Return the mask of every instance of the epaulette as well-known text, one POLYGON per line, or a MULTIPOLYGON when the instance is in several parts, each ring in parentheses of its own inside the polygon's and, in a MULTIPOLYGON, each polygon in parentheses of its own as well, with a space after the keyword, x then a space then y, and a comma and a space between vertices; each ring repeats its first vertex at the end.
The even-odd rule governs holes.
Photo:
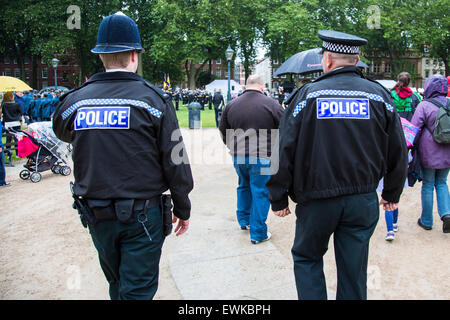
POLYGON ((389 89, 388 89, 380 83, 375 80, 372 79, 368 77, 365 77, 363 78, 371 82, 375 83, 379 86, 385 90, 388 95, 391 95, 391 93, 389 89))
POLYGON ((172 97, 171 95, 165 92, 156 86, 144 79, 142 79, 143 83, 148 87, 152 89, 158 96, 160 96, 162 100, 166 103, 170 102, 170 101, 172 97))

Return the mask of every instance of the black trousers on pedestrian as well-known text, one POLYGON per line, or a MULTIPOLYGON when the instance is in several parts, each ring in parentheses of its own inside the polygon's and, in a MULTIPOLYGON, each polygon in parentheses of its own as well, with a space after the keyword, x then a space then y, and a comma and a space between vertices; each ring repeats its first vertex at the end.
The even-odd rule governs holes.
POLYGON ((220 119, 219 120, 220 112, 223 110, 216 108, 214 108, 215 114, 215 116, 216 126, 219 127, 220 119))
POLYGON ((336 299, 367 300, 367 270, 369 246, 369 242, 379 219, 379 206, 377 192, 364 194, 348 195, 334 198, 309 201, 303 205, 298 205, 296 209, 296 230, 294 244, 291 251, 293 256, 296 285, 299 299, 304 300, 327 300, 327 294, 325 278, 323 271, 323 258, 328 248, 329 239, 333 233, 335 255, 337 271, 337 286, 336 299))
MULTIPOLYGON (((145 214, 147 221, 144 223, 150 235, 150 239, 146 233, 142 224, 137 221, 131 224, 124 224, 117 221, 106 221, 100 222, 94 226, 89 226, 90 233, 94 244, 98 252, 101 267, 109 284, 109 292, 111 300, 151 300, 154 296, 158 288, 159 266, 161 251, 164 240, 162 224, 162 211, 158 205, 147 210, 145 214)), ((143 211, 133 213, 137 215, 143 211)), ((146 220, 141 216, 141 221, 146 220)))

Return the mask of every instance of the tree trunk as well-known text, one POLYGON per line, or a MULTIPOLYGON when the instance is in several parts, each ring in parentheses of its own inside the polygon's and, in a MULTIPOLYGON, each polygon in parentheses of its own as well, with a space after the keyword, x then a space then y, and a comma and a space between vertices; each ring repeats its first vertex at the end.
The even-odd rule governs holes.
POLYGON ((32 76, 31 74, 32 81, 31 86, 33 89, 37 89, 38 85, 37 77, 38 73, 37 57, 34 55, 33 54, 31 58, 32 68, 32 76))
POLYGON ((188 86, 190 90, 192 90, 196 89, 195 69, 195 66, 192 60, 188 60, 190 61, 186 61, 185 65, 187 78, 188 86))

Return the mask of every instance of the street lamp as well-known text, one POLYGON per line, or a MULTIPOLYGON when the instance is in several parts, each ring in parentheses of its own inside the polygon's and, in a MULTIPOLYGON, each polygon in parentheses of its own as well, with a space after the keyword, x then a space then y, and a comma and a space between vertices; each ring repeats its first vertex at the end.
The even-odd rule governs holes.
POLYGON ((228 62, 228 87, 227 102, 231 101, 231 96, 230 79, 230 74, 231 76, 230 67, 230 63, 234 53, 234 51, 229 45, 225 52, 225 55, 228 62))
POLYGON ((51 62, 52 62, 52 65, 54 69, 54 73, 55 85, 55 90, 57 87, 57 68, 59 61, 57 58, 53 58, 51 62))

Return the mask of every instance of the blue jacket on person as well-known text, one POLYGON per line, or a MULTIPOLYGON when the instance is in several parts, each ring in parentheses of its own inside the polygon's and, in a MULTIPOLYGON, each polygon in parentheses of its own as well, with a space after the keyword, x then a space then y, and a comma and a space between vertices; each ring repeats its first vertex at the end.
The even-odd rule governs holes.
POLYGON ((51 116, 53 115, 59 102, 59 98, 60 97, 56 96, 52 99, 51 106, 51 116))
POLYGON ((20 108, 22 114, 24 114, 24 108, 25 102, 23 98, 22 97, 18 97, 15 92, 13 93, 15 102, 17 102, 19 104, 20 108))
POLYGON ((30 106, 29 111, 32 118, 36 120, 40 118, 41 116, 41 98, 36 98, 38 99, 33 99, 33 100, 30 104, 30 106))
POLYGON ((50 118, 51 114, 51 105, 52 99, 49 98, 49 97, 45 97, 47 98, 42 99, 41 104, 41 116, 43 119, 47 119, 50 118))
POLYGON ((24 110, 23 114, 29 116, 29 112, 28 114, 30 108, 30 104, 33 99, 31 94, 27 94, 29 95, 25 95, 21 98, 24 100, 24 110))

